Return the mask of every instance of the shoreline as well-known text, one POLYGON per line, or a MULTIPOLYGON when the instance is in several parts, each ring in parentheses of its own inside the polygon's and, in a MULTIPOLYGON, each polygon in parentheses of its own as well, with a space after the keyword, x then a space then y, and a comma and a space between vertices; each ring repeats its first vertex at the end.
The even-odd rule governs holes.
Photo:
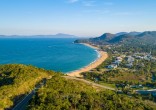
POLYGON ((68 76, 77 77, 82 77, 82 75, 80 75, 80 73, 89 71, 97 67, 101 64, 104 62, 102 61, 105 61, 108 56, 108 54, 106 52, 99 50, 99 48, 89 44, 85 43, 81 43, 79 44, 85 45, 94 49, 95 49, 96 52, 97 50, 98 56, 96 60, 92 62, 88 65, 77 70, 66 73, 68 76))

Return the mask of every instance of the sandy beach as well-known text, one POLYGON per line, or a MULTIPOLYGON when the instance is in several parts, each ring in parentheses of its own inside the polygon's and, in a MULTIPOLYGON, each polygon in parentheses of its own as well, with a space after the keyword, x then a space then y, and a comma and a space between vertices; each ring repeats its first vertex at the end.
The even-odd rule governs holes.
POLYGON ((98 49, 100 48, 91 45, 89 44, 83 44, 87 46, 88 46, 97 50, 100 56, 98 56, 100 57, 96 59, 98 60, 96 60, 87 66, 85 66, 85 67, 78 70, 77 70, 67 73, 68 76, 77 77, 82 77, 82 75, 80 75, 80 73, 89 71, 95 68, 101 64, 105 59, 106 61, 106 59, 108 56, 109 55, 105 52, 98 49))

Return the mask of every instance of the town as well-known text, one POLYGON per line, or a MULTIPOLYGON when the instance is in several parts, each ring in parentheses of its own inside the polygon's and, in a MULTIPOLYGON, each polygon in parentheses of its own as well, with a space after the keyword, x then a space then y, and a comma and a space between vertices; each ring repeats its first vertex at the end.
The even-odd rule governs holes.
MULTIPOLYGON (((139 93, 143 99, 150 99, 147 96, 151 95, 151 97, 156 97, 156 76, 155 72, 156 68, 155 69, 156 63, 156 56, 151 53, 153 52, 149 51, 136 51, 134 47, 134 50, 127 49, 127 47, 123 45, 98 45, 99 48, 101 48, 101 50, 105 51, 109 54, 109 58, 101 65, 97 68, 92 70, 87 73, 82 73, 84 77, 85 78, 93 81, 100 84, 116 88, 117 92, 122 94, 126 94, 130 96, 138 96, 139 93)), ((93 45, 95 44, 90 44, 93 45)))
POLYGON ((132 55, 127 55, 129 56, 122 54, 124 55, 116 56, 119 54, 116 52, 113 53, 117 53, 112 57, 116 60, 113 60, 111 64, 106 67, 109 69, 114 69, 120 66, 121 63, 124 62, 124 65, 122 66, 129 68, 133 67, 133 65, 134 67, 134 62, 138 62, 136 63, 135 64, 136 65, 144 67, 144 63, 139 63, 142 61, 140 60, 151 61, 153 62, 156 61, 156 58, 151 55, 151 53, 135 53, 132 55))

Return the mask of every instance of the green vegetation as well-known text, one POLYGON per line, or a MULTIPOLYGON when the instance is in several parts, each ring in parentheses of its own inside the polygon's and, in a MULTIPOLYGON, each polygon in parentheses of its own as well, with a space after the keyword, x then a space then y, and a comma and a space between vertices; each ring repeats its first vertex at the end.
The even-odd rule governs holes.
POLYGON ((35 86, 38 83, 44 78, 48 78, 49 76, 54 74, 54 72, 48 71, 31 66, 19 65, 15 64, 12 64, 8 65, 0 65, 0 110, 5 108, 10 108, 20 100, 22 99, 25 94, 29 93, 35 86))
POLYGON ((114 34, 106 33, 99 37, 95 38, 79 40, 74 41, 77 43, 89 43, 93 45, 97 45, 103 50, 108 52, 109 58, 98 67, 88 72, 82 73, 82 74, 86 80, 93 81, 102 85, 114 88, 118 91, 113 91, 105 90, 99 87, 94 87, 78 80, 66 79, 66 77, 62 77, 62 74, 56 73, 52 71, 49 71, 31 66, 27 66, 19 64, 0 65, 0 110, 6 109, 10 109, 16 104, 22 100, 26 94, 30 93, 35 87, 38 87, 35 94, 32 99, 29 103, 26 109, 31 110, 82 110, 156 110, 156 99, 153 93, 145 90, 156 89, 156 36, 156 32, 145 32, 136 34, 129 33, 122 35, 117 36, 114 34), (142 95, 138 94, 140 89, 144 89, 147 95, 142 95), (43 84, 40 89, 39 84, 43 79, 47 79, 44 84, 43 84))
MULTIPOLYGON (((101 45, 102 50, 107 51, 109 54, 109 58, 104 62, 98 68, 93 70, 89 72, 82 73, 82 74, 86 80, 87 79, 91 80, 100 84, 104 83, 105 84, 113 85, 115 84, 118 90, 125 94, 133 96, 137 96, 139 94, 136 94, 135 90, 142 90, 155 89, 156 87, 156 60, 154 59, 149 59, 151 58, 155 58, 156 54, 155 55, 155 50, 156 46, 154 44, 150 44, 144 43, 144 45, 138 42, 130 41, 132 42, 127 42, 122 44, 114 45, 101 45), (118 67, 113 69, 108 69, 107 66, 114 62, 117 57, 121 57, 122 58, 122 62, 118 64, 118 67), (127 58, 129 56, 133 58, 132 65, 131 67, 127 67, 126 64, 128 63, 127 58), (148 55, 149 57, 149 58, 147 57, 148 55), (134 44, 136 45, 131 45, 134 44), (150 52, 151 50, 151 54, 150 52)), ((156 101, 156 96, 155 98, 154 94, 149 94, 146 96, 142 96, 143 99, 149 100, 156 101), (152 97, 147 97, 150 95, 152 97)))
POLYGON ((27 109, 34 110, 82 110, 130 110, 152 110, 156 109, 154 106, 156 107, 156 104, 149 102, 148 103, 140 99, 132 98, 133 97, 130 98, 127 96, 120 94, 116 94, 115 92, 106 90, 97 90, 94 88, 85 84, 85 83, 74 80, 65 79, 65 78, 58 76, 60 75, 54 75, 52 79, 48 80, 47 81, 46 86, 45 86, 39 90, 31 101, 27 109))
MULTIPOLYGON (((82 74, 86 80, 90 80, 100 84, 104 84, 110 86, 111 86, 115 85, 117 89, 123 93, 129 95, 134 96, 134 97, 138 95, 136 90, 145 90, 156 89, 156 36, 156 32, 148 31, 147 32, 139 33, 136 34, 128 33, 120 35, 106 33, 101 36, 100 37, 82 40, 76 40, 75 42, 81 43, 81 41, 84 43, 88 43, 92 45, 98 45, 101 49, 101 50, 105 51, 109 54, 109 58, 98 67, 94 69, 89 72, 82 73, 82 74)), ((156 102, 156 96, 154 93, 146 91, 146 96, 142 95, 142 98, 146 100, 151 100, 155 102, 156 102)))
MULTIPOLYGON (((10 65, 1 65, 0 68, 0 109, 5 109, 10 108, 15 104, 21 100, 25 95, 34 89, 35 85, 37 85, 43 78, 47 78, 46 84, 36 92, 35 96, 32 99, 26 109, 31 110, 67 110, 71 109, 84 110, 104 110, 102 109, 109 110, 128 110, 126 109, 135 110, 144 110, 142 109, 151 110, 155 110, 156 104, 151 102, 152 101, 143 101, 140 96, 133 97, 129 97, 123 94, 117 94, 116 92, 102 89, 103 88, 96 88, 86 84, 83 82, 64 78, 61 74, 50 71, 48 71, 31 66, 19 65, 14 64, 10 65)), ((112 85, 108 85, 114 87, 113 83, 112 85)), ((106 86, 107 84, 102 83, 106 86)))

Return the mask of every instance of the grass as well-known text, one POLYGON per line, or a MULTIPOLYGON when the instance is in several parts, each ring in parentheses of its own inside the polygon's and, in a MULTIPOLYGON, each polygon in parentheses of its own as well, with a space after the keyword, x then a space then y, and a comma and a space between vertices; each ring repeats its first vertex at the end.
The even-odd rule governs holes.
POLYGON ((146 80, 146 76, 144 75, 139 75, 128 73, 124 72, 126 73, 123 73, 117 76, 109 78, 111 81, 129 81, 140 82, 144 81, 145 78, 146 80))
POLYGON ((116 88, 115 84, 103 83, 105 82, 99 82, 99 84, 109 87, 114 88, 116 88))

